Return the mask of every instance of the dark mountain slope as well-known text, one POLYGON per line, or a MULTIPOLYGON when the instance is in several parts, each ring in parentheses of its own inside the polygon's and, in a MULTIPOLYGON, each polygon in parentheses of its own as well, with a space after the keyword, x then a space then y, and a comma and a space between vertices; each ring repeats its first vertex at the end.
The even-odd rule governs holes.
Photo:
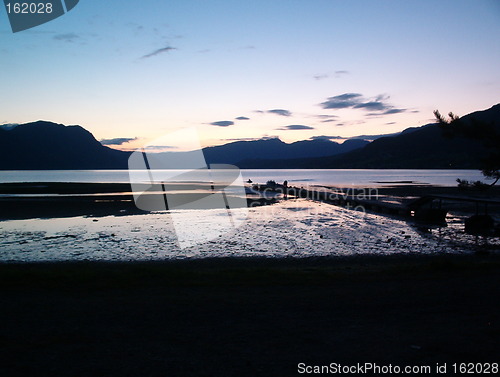
MULTIPOLYGON (((235 164, 241 168, 381 168, 421 169, 444 168, 465 168, 476 169, 480 167, 482 158, 500 145, 485 147, 485 142, 479 136, 486 130, 500 133, 500 103, 487 110, 472 113, 461 118, 470 128, 467 136, 445 137, 442 129, 436 124, 410 128, 395 136, 379 138, 370 143, 363 140, 348 140, 342 144, 323 139, 300 141, 288 144, 278 139, 269 139, 250 141, 240 141, 214 147, 203 148, 208 164, 219 163, 235 164), (480 126, 488 123, 489 128, 480 126)), ((83 169, 127 169, 129 153, 116 150, 101 145, 92 134, 79 126, 66 126, 49 122, 39 121, 20 125, 13 128, 0 127, 0 170, 83 169)), ((169 152, 158 157, 174 154, 176 159, 182 160, 184 156, 189 157, 189 152, 169 152)))
POLYGON ((204 148, 204 154, 208 163, 226 163, 238 165, 241 161, 254 158, 275 159, 308 158, 329 156, 347 152, 365 146, 369 142, 362 140, 349 140, 342 144, 327 140, 309 140, 299 141, 289 144, 277 139, 272 139, 236 142, 214 147, 210 147, 204 148))
MULTIPOLYGON (((479 169, 482 160, 489 152, 483 141, 475 137, 467 137, 459 136, 452 138, 445 137, 441 128, 436 123, 416 128, 407 129, 397 136, 380 138, 367 145, 363 148, 340 155, 321 158, 299 159, 272 161, 254 159, 241 162, 241 168, 256 168, 260 167, 275 168, 367 168, 412 169, 448 169, 452 168, 471 169, 479 169)), ((487 110, 472 113, 461 118, 463 122, 473 127, 479 122, 485 122, 492 125, 500 134, 500 103, 487 110)), ((477 127, 478 132, 481 132, 481 128, 477 127)))
POLYGON ((32 123, 22 124, 8 131, 0 129, 0 169, 6 170, 73 169, 119 169, 126 168, 129 153, 116 150, 103 146, 95 139, 91 133, 79 126, 69 126, 43 121, 38 121, 32 123))

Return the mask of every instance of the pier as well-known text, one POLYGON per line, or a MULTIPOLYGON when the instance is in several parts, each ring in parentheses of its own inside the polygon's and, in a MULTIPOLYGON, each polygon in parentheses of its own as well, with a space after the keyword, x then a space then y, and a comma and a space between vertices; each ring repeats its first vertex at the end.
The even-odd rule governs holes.
POLYGON ((271 192, 282 194, 284 198, 303 198, 335 205, 354 210, 358 209, 380 214, 400 217, 430 224, 446 226, 446 216, 450 209, 454 208, 472 215, 465 220, 465 231, 472 234, 484 234, 489 233, 494 229, 495 223, 489 212, 497 212, 500 207, 500 199, 485 197, 478 197, 470 195, 435 194, 423 195, 415 198, 409 197, 397 197, 386 195, 379 195, 377 188, 360 189, 354 188, 317 190, 300 187, 287 187, 278 184, 274 185, 253 185, 254 189, 261 192, 271 192), (494 211, 489 210, 494 207, 494 211))

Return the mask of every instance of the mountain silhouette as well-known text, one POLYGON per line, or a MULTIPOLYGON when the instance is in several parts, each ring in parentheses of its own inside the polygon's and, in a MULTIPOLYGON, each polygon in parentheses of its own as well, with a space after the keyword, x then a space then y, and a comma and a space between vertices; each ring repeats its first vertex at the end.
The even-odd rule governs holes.
POLYGON ((76 170, 85 169, 126 169, 129 153, 116 150, 101 145, 90 132, 79 126, 67 126, 45 121, 38 121, 30 123, 18 125, 10 129, 0 128, 0 170, 33 170, 72 169, 76 170))
MULTIPOLYGON (((452 138, 446 137, 440 126, 436 124, 429 124, 419 127, 408 128, 396 136, 384 137, 375 140, 362 148, 339 155, 318 158, 278 160, 252 159, 241 161, 240 168, 282 168, 351 169, 480 169, 481 161, 489 152, 482 141, 476 138, 459 136, 452 138)), ((491 124, 498 134, 500 131, 500 103, 485 111, 479 111, 463 116, 460 120, 474 129, 475 125, 479 122, 491 124)))
MULTIPOLYGON (((232 164, 238 166, 242 161, 257 158, 272 159, 282 159, 305 158, 330 156, 348 152, 367 145, 370 142, 363 140, 348 140, 341 144, 325 139, 308 140, 300 141, 288 144, 282 141, 278 138, 265 139, 248 141, 238 141, 218 146, 203 148, 203 153, 208 164, 232 164)), ((191 152, 163 152, 164 156, 175 154, 178 158, 184 156, 187 158, 191 152)))
MULTIPOLYGON (((102 145, 91 133, 80 126, 68 126, 46 121, 39 121, 30 123, 0 127, 0 170, 75 170, 98 169, 128 169, 128 159, 130 152, 119 151, 102 145)), ((262 157, 268 159, 282 159, 319 157, 330 156, 351 151, 369 143, 363 140, 349 140, 342 144, 323 139, 299 141, 294 143, 288 144, 277 138, 251 141, 238 141, 219 146, 204 148, 204 153, 208 164, 219 163, 238 164, 241 160, 262 157)), ((162 155, 174 153, 177 158, 187 157, 190 152, 167 152, 162 155)))
MULTIPOLYGON (((286 143, 277 138, 232 142, 224 145, 209 147, 203 149, 208 164, 218 163, 233 164, 242 168, 270 168, 353 169, 357 168, 424 169, 478 169, 481 165, 481 159, 489 152, 480 138, 460 136, 449 138, 445 136, 442 128, 436 124, 429 124, 424 126, 409 128, 394 136, 378 138, 371 142, 357 139, 348 140, 341 144, 323 138, 286 143)), ((0 170, 44 170, 127 169, 130 152, 116 150, 102 145, 91 133, 80 126, 67 126, 45 121, 39 121, 30 123, 0 127, 0 170)), ((461 118, 474 131, 478 122, 490 124, 500 135, 500 103, 487 110, 474 112, 461 118)), ((178 158, 188 157, 190 152, 166 152, 157 154, 165 156, 173 153, 178 158)), ((481 128, 477 127, 477 132, 481 132, 481 128)))

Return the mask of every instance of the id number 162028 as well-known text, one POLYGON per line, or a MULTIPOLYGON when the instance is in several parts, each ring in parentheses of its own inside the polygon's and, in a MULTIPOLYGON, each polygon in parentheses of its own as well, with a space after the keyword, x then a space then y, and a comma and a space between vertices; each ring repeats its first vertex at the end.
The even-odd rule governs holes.
POLYGON ((468 374, 498 374, 499 370, 499 363, 452 363, 453 373, 468 374))
POLYGON ((53 12, 53 6, 51 2, 43 3, 37 3, 34 2, 30 3, 6 3, 7 13, 24 14, 42 14, 46 13, 49 14, 53 12))

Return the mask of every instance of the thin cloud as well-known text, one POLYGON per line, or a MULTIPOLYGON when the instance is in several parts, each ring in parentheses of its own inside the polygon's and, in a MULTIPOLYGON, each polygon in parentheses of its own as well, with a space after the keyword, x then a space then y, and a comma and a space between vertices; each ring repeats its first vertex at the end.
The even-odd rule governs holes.
POLYGON ((395 109, 391 109, 384 112, 383 114, 387 115, 390 114, 394 114, 401 113, 406 111, 406 109, 399 109, 393 108, 395 109))
POLYGON ((343 70, 336 70, 333 75, 330 73, 317 74, 312 77, 316 80, 323 80, 331 77, 335 78, 339 78, 350 73, 349 71, 343 70))
POLYGON ((177 50, 177 48, 169 46, 166 46, 166 47, 158 49, 152 52, 141 57, 141 59, 145 59, 148 58, 164 53, 174 50, 177 50))
POLYGON ((250 120, 250 118, 244 116, 240 116, 234 119, 238 120, 250 120))
POLYGON ((348 126, 364 124, 367 123, 363 120, 354 120, 352 121, 347 121, 341 122, 336 124, 336 126, 342 127, 343 126, 348 126))
POLYGON ((313 76, 315 80, 322 80, 327 78, 330 76, 327 74, 317 74, 319 75, 315 75, 313 76))
POLYGON ((324 114, 320 114, 315 116, 318 118, 323 119, 335 119, 339 117, 335 115, 324 114))
POLYGON ((215 121, 217 122, 208 123, 211 125, 221 127, 227 127, 235 124, 234 123, 233 121, 215 121))
POLYGON ((219 139, 222 141, 253 141, 266 140, 270 140, 279 139, 279 137, 275 135, 271 136, 253 137, 234 138, 224 139, 219 139))
POLYGON ((316 115, 317 118, 321 119, 321 123, 327 123, 336 121, 338 118, 338 116, 332 115, 326 115, 322 114, 320 115, 316 115))
POLYGON ((357 109, 359 108, 364 109, 371 111, 383 111, 388 109, 388 105, 382 102, 378 101, 368 101, 370 102, 361 103, 354 106, 352 107, 357 109))
POLYGON ((279 130, 311 130, 315 128, 310 126, 304 125, 290 125, 279 128, 276 129, 279 130))
POLYGON ((164 145, 148 145, 144 148, 148 150, 161 151, 165 151, 178 148, 178 146, 164 145))
POLYGON ((388 111, 394 107, 390 105, 387 102, 390 96, 383 94, 377 96, 373 99, 368 100, 364 100, 367 102, 359 103, 360 104, 354 106, 354 108, 359 108, 364 109, 368 111, 388 111))
POLYGON ((132 138, 120 138, 104 139, 100 140, 100 143, 103 145, 120 145, 139 139, 136 137, 132 138))
POLYGON ((365 98, 361 93, 345 93, 337 96, 329 97, 326 101, 321 103, 320 106, 325 109, 359 109, 371 112, 366 115, 371 116, 375 116, 395 114, 405 112, 408 110, 406 109, 396 108, 391 104, 388 101, 390 97, 384 94, 379 95, 373 98, 365 98))
POLYGON ((58 41, 62 41, 66 42, 71 43, 80 38, 80 36, 74 33, 66 33, 64 34, 58 34, 53 37, 53 39, 58 41))
POLYGON ((309 139, 312 140, 324 140, 328 141, 335 140, 341 140, 346 139, 345 137, 337 136, 330 136, 324 135, 320 135, 318 136, 314 136, 309 139))
MULTIPOLYGON (((366 115, 370 117, 379 118, 383 116, 384 115, 398 114, 399 113, 407 112, 407 109, 400 109, 392 108, 394 109, 389 109, 384 111, 380 110, 383 112, 375 112, 367 113, 366 115)), ((373 108, 371 110, 377 111, 377 109, 373 108)))
POLYGON ((268 110, 267 113, 275 114, 278 115, 288 117, 292 116, 292 114, 289 110, 281 109, 271 109, 273 110, 268 110))
POLYGON ((345 70, 337 70, 339 71, 335 71, 335 76, 336 78, 340 77, 344 75, 350 74, 350 72, 345 70))
POLYGON ((358 93, 346 93, 336 96, 330 97, 324 102, 320 104, 323 109, 340 109, 351 108, 357 105, 361 102, 362 95, 358 93))

